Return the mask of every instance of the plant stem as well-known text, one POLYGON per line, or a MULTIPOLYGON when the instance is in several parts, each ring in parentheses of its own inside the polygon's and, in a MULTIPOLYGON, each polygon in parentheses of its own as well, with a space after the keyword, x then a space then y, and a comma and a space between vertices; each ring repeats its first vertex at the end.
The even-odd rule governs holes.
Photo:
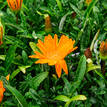
POLYGON ((104 76, 105 74, 105 61, 103 60, 101 60, 101 70, 103 74, 104 76))
POLYGON ((16 22, 18 25, 18 15, 16 13, 16 22))

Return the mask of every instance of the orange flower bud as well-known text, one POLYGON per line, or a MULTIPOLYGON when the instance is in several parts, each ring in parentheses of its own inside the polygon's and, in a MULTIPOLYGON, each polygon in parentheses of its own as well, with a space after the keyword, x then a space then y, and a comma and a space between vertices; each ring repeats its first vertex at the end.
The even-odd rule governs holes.
POLYGON ((100 55, 101 59, 107 59, 107 38, 105 42, 103 41, 100 45, 100 55))
POLYGON ((47 13, 47 15, 45 15, 45 30, 47 33, 52 32, 52 29, 50 17, 47 13))
POLYGON ((2 42, 3 36, 3 27, 1 23, 0 24, 0 45, 3 44, 3 40, 2 42))
POLYGON ((23 0, 7 0, 9 7, 14 11, 19 11, 21 8, 23 0))
POLYGON ((3 87, 3 83, 4 82, 0 81, 0 104, 2 102, 3 96, 4 91, 5 93, 5 88, 3 87))
POLYGON ((85 1, 88 6, 92 1, 93 0, 91 0, 87 0, 85 1))
POLYGON ((6 77, 6 81, 7 79, 9 82, 10 75, 9 73, 6 77))

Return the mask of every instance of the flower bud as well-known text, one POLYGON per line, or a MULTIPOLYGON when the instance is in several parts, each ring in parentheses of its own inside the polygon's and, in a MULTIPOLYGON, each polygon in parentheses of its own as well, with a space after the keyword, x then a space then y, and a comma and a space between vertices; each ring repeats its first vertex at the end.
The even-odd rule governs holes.
POLYGON ((105 60, 106 58, 107 60, 107 38, 106 41, 102 41, 100 45, 100 50, 99 48, 100 52, 100 55, 101 59, 105 60))
POLYGON ((19 11, 21 8, 23 0, 7 0, 8 4, 9 7, 14 11, 19 11))
POLYGON ((4 44, 3 43, 3 39, 2 41, 3 37, 3 26, 0 21, 0 45, 4 44))
POLYGON ((87 0, 84 2, 88 5, 93 1, 91 0, 87 0))
POLYGON ((87 59, 90 58, 92 58, 92 53, 90 49, 91 48, 87 48, 84 53, 87 59))
POLYGON ((47 13, 45 16, 45 32, 50 33, 48 32, 52 32, 52 29, 50 17, 47 13))

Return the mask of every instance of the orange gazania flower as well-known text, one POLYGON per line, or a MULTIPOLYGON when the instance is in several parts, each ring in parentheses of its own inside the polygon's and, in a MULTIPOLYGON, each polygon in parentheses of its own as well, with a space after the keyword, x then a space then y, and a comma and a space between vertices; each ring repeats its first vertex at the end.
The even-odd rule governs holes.
POLYGON ((9 6, 13 11, 17 11, 21 9, 22 4, 23 0, 7 0, 9 6))
POLYGON ((91 0, 87 0, 85 1, 88 6, 92 1, 93 0, 91 0))
POLYGON ((39 39, 37 45, 41 52, 35 51, 34 53, 37 55, 33 55, 29 57, 32 58, 38 58, 39 60, 35 62, 36 64, 40 63, 41 64, 48 63, 48 65, 55 65, 56 71, 57 74, 60 79, 62 68, 67 75, 68 73, 67 65, 64 59, 68 54, 77 49, 77 47, 74 48, 73 46, 75 42, 74 40, 68 38, 67 36, 63 35, 61 37, 59 41, 59 44, 58 42, 58 38, 56 34, 55 34, 53 39, 51 35, 45 36, 44 43, 40 40, 39 39))
POLYGON ((3 83, 4 82, 0 81, 0 104, 2 102, 3 96, 4 91, 5 93, 5 88, 3 87, 3 83))

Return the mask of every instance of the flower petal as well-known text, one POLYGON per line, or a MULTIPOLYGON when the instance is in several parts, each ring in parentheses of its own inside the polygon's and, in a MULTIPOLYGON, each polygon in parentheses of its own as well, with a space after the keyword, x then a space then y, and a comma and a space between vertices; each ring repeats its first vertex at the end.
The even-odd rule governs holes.
POLYGON ((46 54, 46 50, 44 44, 41 40, 38 40, 38 44, 37 45, 40 50, 43 54, 46 54))
POLYGON ((40 63, 41 64, 48 63, 50 61, 47 59, 40 59, 35 62, 36 64, 40 63))
POLYGON ((64 71, 67 75, 68 74, 68 70, 67 65, 65 61, 66 60, 62 60, 60 61, 59 62, 59 63, 61 67, 64 71))
POLYGON ((48 65, 54 65, 58 62, 56 60, 49 60, 48 65))
POLYGON ((55 33, 54 38, 54 43, 56 49, 58 45, 58 37, 55 33))
POLYGON ((61 77, 61 72, 62 68, 61 67, 58 63, 56 64, 55 65, 56 72, 59 78, 61 77))

